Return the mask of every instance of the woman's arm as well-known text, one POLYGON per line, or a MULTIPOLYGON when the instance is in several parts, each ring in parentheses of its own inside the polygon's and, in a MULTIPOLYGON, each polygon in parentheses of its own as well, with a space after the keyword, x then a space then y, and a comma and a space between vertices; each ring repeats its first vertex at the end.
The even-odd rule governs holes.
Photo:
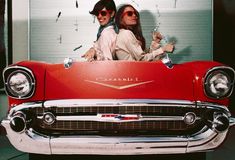
POLYGON ((139 61, 153 61, 159 59, 159 55, 160 55, 165 52, 160 48, 151 53, 146 53, 142 50, 141 45, 140 45, 138 40, 137 40, 132 32, 128 30, 125 30, 125 31, 118 33, 122 35, 119 36, 119 44, 121 40, 122 45, 120 45, 125 47, 124 50, 126 50, 134 60, 139 61))
POLYGON ((115 47, 115 42, 117 33, 116 35, 115 31, 111 28, 106 28, 108 29, 104 29, 102 33, 98 40, 94 42, 93 47, 90 48, 82 57, 86 59, 88 60, 86 61, 103 60, 113 60, 113 55, 112 55, 114 51, 115 47))

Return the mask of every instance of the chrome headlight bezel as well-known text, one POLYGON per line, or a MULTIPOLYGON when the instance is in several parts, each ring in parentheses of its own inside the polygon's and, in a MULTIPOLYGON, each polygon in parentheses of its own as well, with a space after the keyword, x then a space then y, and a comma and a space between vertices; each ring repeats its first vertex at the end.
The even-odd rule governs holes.
POLYGON ((13 67, 8 67, 4 70, 3 75, 5 86, 5 88, 6 94, 10 97, 17 99, 26 99, 32 97, 35 91, 35 79, 33 74, 32 71, 25 67, 17 66, 11 66, 13 67), (15 79, 15 80, 12 79, 16 78, 15 79), (16 83, 14 84, 11 83, 16 83))
POLYGON ((235 73, 233 69, 231 67, 221 66, 219 67, 215 67, 208 71, 204 79, 204 91, 207 97, 208 96, 209 98, 218 99, 222 99, 227 98, 232 94, 234 85, 234 77, 235 73), (221 91, 218 90, 218 88, 214 87, 214 84, 218 85, 218 84, 227 86, 228 88, 226 91, 221 89, 221 91), (221 83, 224 82, 227 81, 227 83, 221 83), (225 93, 222 93, 223 92, 225 93))

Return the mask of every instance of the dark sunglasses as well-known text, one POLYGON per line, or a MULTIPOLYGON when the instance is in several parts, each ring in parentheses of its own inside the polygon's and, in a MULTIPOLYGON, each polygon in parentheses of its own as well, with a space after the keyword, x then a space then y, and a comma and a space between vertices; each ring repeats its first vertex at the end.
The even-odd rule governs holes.
POLYGON ((106 15, 111 13, 113 11, 105 10, 101 10, 96 13, 94 14, 97 16, 101 15, 102 16, 106 16, 106 15))
POLYGON ((123 13, 123 16, 126 15, 130 17, 132 17, 134 14, 137 18, 138 17, 138 13, 134 11, 127 11, 123 13))

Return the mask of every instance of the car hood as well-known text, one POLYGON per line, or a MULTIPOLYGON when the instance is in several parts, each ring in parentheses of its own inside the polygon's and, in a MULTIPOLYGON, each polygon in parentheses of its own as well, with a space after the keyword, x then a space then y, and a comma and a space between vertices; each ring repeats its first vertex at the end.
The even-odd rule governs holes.
POLYGON ((184 64, 176 65, 171 69, 167 68, 162 62, 135 62, 117 61, 119 62, 111 61, 105 62, 74 62, 71 67, 67 69, 61 64, 48 65, 46 69, 45 82, 45 100, 64 99, 169 99, 194 100, 193 85, 194 85, 193 81, 194 77, 191 69, 184 64))

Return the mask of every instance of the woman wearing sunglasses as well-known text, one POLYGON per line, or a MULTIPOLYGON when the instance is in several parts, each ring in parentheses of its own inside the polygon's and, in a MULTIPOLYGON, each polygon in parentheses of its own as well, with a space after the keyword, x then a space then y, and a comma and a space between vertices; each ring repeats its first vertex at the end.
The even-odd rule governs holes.
MULTIPOLYGON (((156 42, 154 48, 158 48, 152 51, 153 52, 147 53, 145 52, 146 46, 145 39, 143 36, 138 12, 133 6, 128 4, 121 7, 119 9, 116 14, 115 21, 119 29, 119 33, 117 37, 116 44, 116 56, 118 60, 122 60, 143 61, 151 61, 158 60, 160 59, 164 52, 172 52, 174 47, 172 44, 167 44, 163 47, 160 47, 160 45, 156 46, 156 42)), ((157 34, 155 39, 158 43, 161 39, 161 35, 157 34)))
POLYGON ((116 6, 113 0, 99 0, 95 5, 93 9, 90 13, 90 14, 95 15, 100 25, 97 35, 97 39, 94 44, 93 47, 88 50, 83 56, 87 61, 100 60, 113 60, 114 53, 115 49, 115 44, 116 38, 118 31, 118 29, 114 22, 114 18, 116 13, 116 6))

